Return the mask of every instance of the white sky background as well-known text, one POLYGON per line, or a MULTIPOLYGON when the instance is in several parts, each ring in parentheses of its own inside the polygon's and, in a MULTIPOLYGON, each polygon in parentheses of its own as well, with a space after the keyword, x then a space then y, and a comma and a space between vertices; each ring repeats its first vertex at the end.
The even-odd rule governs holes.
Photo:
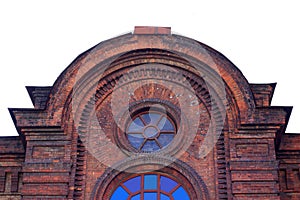
POLYGON ((31 101, 24 86, 51 86, 62 71, 81 53, 102 41, 133 30, 135 25, 160 26, 171 26, 173 32, 195 39, 208 45, 225 55, 241 70, 250 83, 277 83, 272 105, 287 106, 294 106, 287 132, 300 133, 300 107, 300 92, 298 88, 300 81, 299 71, 300 45, 300 2, 289 0, 285 1, 257 0, 246 1, 234 0, 218 1, 214 0, 206 1, 165 1, 161 0, 141 1, 116 1, 112 0, 102 1, 81 1, 69 0, 35 1, 31 0, 21 1, 12 0, 0 2, 0 64, 1 68, 0 77, 0 135, 18 135, 7 108, 32 108, 31 101))

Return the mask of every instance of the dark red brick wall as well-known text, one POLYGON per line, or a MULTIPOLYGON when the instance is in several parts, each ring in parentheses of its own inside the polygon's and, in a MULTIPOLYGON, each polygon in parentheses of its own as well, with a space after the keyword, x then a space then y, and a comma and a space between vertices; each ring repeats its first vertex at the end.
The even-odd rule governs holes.
POLYGON ((300 199, 300 134, 284 134, 281 139, 281 143, 277 152, 277 158, 279 161, 279 177, 280 185, 281 199, 300 199))
POLYGON ((22 143, 20 137, 1 137, 0 140, 0 199, 19 199, 21 198, 20 194, 22 185, 22 167, 24 160, 24 148, 22 143))
MULTIPOLYGON (((180 180, 190 186, 188 191, 192 198, 215 199, 299 199, 300 136, 284 134, 291 111, 290 107, 270 107, 275 84, 249 84, 240 71, 224 56, 206 45, 178 35, 172 35, 169 28, 138 27, 134 34, 127 34, 102 43, 79 56, 61 75, 52 87, 31 87, 27 88, 35 107, 34 109, 10 109, 14 122, 21 137, 0 138, 0 198, 31 199, 87 199, 99 197, 106 198, 126 174, 113 169, 116 160, 125 160, 117 165, 120 169, 149 170, 155 169, 164 173, 177 174, 180 180), (197 130, 188 147, 184 150, 184 145, 179 143, 166 152, 170 157, 176 157, 176 161, 169 163, 168 167, 161 167, 167 160, 154 158, 143 161, 143 159, 126 159, 130 153, 115 153, 117 148, 127 148, 123 132, 118 129, 113 115, 112 98, 124 99, 129 92, 120 90, 117 96, 113 97, 113 92, 121 77, 125 77, 137 87, 142 80, 155 77, 174 84, 171 89, 162 82, 150 82, 134 91, 129 103, 131 109, 157 104, 164 104, 178 122, 181 106, 173 90, 178 87, 194 91, 199 103, 196 107, 201 114, 199 118, 190 118, 189 123, 182 126, 183 139, 189 139, 188 133, 193 127, 197 130), (213 145, 210 153, 203 157, 199 156, 199 151, 210 127, 215 134, 218 130, 218 121, 222 117, 221 108, 223 99, 219 96, 210 100, 211 95, 220 93, 222 88, 209 89, 209 84, 224 84, 227 102, 226 104, 225 119, 220 136, 213 145), (131 69, 141 65, 146 67, 131 73, 131 69), (204 78, 212 79, 215 83, 206 83, 204 78), (176 69, 181 76, 168 69, 176 69), (221 82, 216 81, 219 74, 221 82), (184 85, 184 79, 190 87, 184 85), (162 70, 162 65, 167 68, 162 70)), ((124 125, 126 120, 121 118, 121 124, 124 125)), ((191 110, 190 116, 197 111, 191 110)))

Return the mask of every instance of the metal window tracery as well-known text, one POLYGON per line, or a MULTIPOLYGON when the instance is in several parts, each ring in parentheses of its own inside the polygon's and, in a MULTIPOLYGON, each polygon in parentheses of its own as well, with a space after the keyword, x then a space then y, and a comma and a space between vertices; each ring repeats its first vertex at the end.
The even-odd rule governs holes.
POLYGON ((144 174, 137 176, 131 178, 126 180, 119 185, 111 195, 110 200, 191 200, 187 192, 182 185, 173 179, 164 175, 158 174, 153 174, 144 174))
POLYGON ((160 150, 169 145, 172 141, 176 134, 176 130, 174 122, 169 118, 166 114, 157 112, 143 112, 136 115, 130 123, 126 131, 126 135, 130 144, 136 149, 140 152, 152 152, 160 150))

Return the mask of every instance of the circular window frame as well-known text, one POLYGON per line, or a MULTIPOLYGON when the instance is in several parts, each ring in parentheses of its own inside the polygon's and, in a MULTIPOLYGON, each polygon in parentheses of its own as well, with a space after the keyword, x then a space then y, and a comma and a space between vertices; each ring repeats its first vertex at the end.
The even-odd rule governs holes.
POLYGON ((168 146, 173 140, 176 136, 177 132, 177 128, 176 124, 172 118, 171 119, 170 114, 156 110, 148 110, 148 108, 145 108, 144 111, 137 111, 126 125, 126 131, 124 132, 126 136, 127 140, 134 149, 139 153, 151 153, 156 152, 168 147, 168 146), (144 140, 137 146, 139 147, 135 147, 130 140, 129 136, 131 136, 132 135, 137 135, 141 136, 141 140, 144 140), (164 134, 174 135, 173 136, 173 137, 167 144, 163 144, 159 139, 159 137, 164 134), (163 127, 160 127, 160 122, 165 118, 171 124, 172 128, 169 130, 163 130, 163 127), (135 123, 136 119, 140 119, 140 122, 142 122, 141 129, 137 131, 131 130, 129 130, 132 124, 135 123), (143 149, 148 141, 154 141, 158 149, 152 150, 143 150, 143 149), (145 115, 148 115, 146 114, 153 115, 159 115, 155 122, 150 122, 152 121, 151 117, 149 115, 150 121, 149 123, 145 119, 145 115), (147 134, 146 131, 150 129, 152 129, 156 131, 156 133, 151 133, 147 134))
POLYGON ((181 124, 188 125, 188 122, 185 117, 180 114, 182 114, 180 109, 169 101, 158 99, 143 99, 145 100, 135 102, 129 106, 129 116, 124 114, 119 117, 120 121, 119 126, 115 125, 114 135, 113 139, 115 143, 123 153, 130 157, 132 156, 144 154, 155 154, 173 156, 177 154, 181 150, 184 145, 184 141, 186 140, 187 134, 182 134, 188 130, 188 126, 180 126, 181 124), (151 111, 163 113, 167 116, 174 125, 176 131, 175 136, 169 144, 163 148, 157 151, 153 151, 149 152, 138 151, 135 147, 132 146, 127 138, 126 133, 127 128, 134 117, 140 113, 148 112, 151 107, 151 111))

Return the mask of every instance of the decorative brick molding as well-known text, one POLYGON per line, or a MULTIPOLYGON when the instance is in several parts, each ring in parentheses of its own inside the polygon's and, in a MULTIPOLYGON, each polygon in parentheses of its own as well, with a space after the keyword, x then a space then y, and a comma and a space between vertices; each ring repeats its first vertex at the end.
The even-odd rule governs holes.
POLYGON ((91 199, 95 200, 98 199, 104 199, 109 198, 112 192, 120 181, 126 177, 127 177, 133 174, 129 173, 123 172, 122 171, 130 171, 138 174, 140 173, 152 171, 157 173, 168 174, 174 177, 174 179, 180 181, 181 184, 185 185, 192 199, 197 199, 202 200, 210 199, 208 191, 206 186, 201 177, 189 166, 183 162, 178 160, 174 161, 164 157, 152 156, 154 157, 148 157, 146 161, 142 158, 130 158, 122 163, 117 168, 122 170, 120 171, 109 168, 106 171, 97 181, 97 182, 92 193, 91 199), (167 163, 169 163, 172 162, 172 164, 166 167, 162 167, 167 163))
MULTIPOLYGON (((155 64, 157 60, 150 57, 153 53, 156 57, 159 55, 157 50, 145 50, 147 54, 143 51, 130 53, 126 54, 125 60, 120 58, 112 64, 117 68, 121 69, 107 75, 99 82, 95 82, 96 86, 89 89, 80 88, 85 92, 80 104, 85 106, 78 107, 77 113, 81 113, 79 124, 77 131, 79 132, 80 139, 85 145, 89 145, 88 141, 99 141, 99 138, 103 138, 107 137, 122 149, 127 149, 126 153, 128 157, 135 155, 130 153, 129 149, 125 147, 123 132, 118 130, 111 117, 109 117, 111 111, 107 110, 107 106, 101 107, 101 103, 110 98, 109 96, 113 91, 121 77, 128 82, 144 80, 148 78, 167 81, 171 81, 182 85, 187 84, 191 85, 196 94, 199 99, 199 104, 203 105, 203 112, 207 113, 206 118, 201 120, 209 122, 211 115, 216 121, 217 124, 222 122, 217 120, 220 118, 218 109, 213 110, 211 105, 213 101, 204 81, 199 77, 179 68, 177 69, 180 73, 176 74, 173 70, 167 70, 172 67, 155 64), (100 135, 95 127, 98 123, 102 123, 102 129, 105 129, 105 125, 107 121, 111 121, 107 129, 102 133, 112 133, 112 135, 100 135), (141 63, 141 67, 135 69, 132 72, 130 66, 124 66, 124 63, 128 64, 127 59, 131 59, 130 64, 134 66, 141 63), (147 59, 140 55, 148 55, 147 59), (144 63, 154 63, 150 65, 144 65, 144 63), (138 59, 143 58, 143 63, 138 59), (98 118, 93 118, 94 114, 98 118), (114 125, 116 128, 111 129, 114 125), (97 88, 95 93, 95 88, 97 88)), ((137 110, 155 104, 165 105, 165 108, 175 117, 175 121, 182 120, 176 112, 180 112, 180 108, 175 106, 179 104, 176 100, 176 95, 159 85, 154 85, 149 83, 151 87, 159 88, 162 92, 157 96, 143 93, 143 96, 135 96, 141 99, 134 99, 129 107, 133 113, 137 110), (170 98, 173 94, 174 98, 170 98)), ((218 188, 220 200, 227 198, 227 172, 225 156, 225 151, 224 136, 223 133, 216 148, 217 164, 213 167, 218 171, 218 188)), ((200 132, 197 135, 193 146, 197 147, 194 152, 189 147, 188 152, 193 156, 198 156, 196 152, 198 151, 199 145, 206 135, 208 123, 207 125, 199 128, 200 132)), ((176 152, 183 151, 181 138, 174 145, 163 150, 159 153, 171 156, 175 156, 176 152)), ((91 149, 99 157, 103 158, 103 151, 108 150, 110 145, 106 147, 96 142, 91 149)), ((84 187, 80 182, 87 173, 82 171, 81 176, 75 184, 84 187)), ((166 60, 170 58, 165 57, 164 60, 160 58, 159 62, 172 63, 174 69, 176 62, 166 60)), ((187 132, 187 126, 181 127, 182 135, 186 137, 183 133, 187 132)), ((83 189, 78 189, 78 196, 84 196, 83 189)), ((144 87, 145 92, 152 89, 144 87)), ((77 155, 88 155, 78 152, 77 155)), ((87 158, 82 157, 82 161, 87 158)), ((180 63, 187 62, 183 60, 180 63)), ((180 60, 177 56, 177 61, 180 60)))

